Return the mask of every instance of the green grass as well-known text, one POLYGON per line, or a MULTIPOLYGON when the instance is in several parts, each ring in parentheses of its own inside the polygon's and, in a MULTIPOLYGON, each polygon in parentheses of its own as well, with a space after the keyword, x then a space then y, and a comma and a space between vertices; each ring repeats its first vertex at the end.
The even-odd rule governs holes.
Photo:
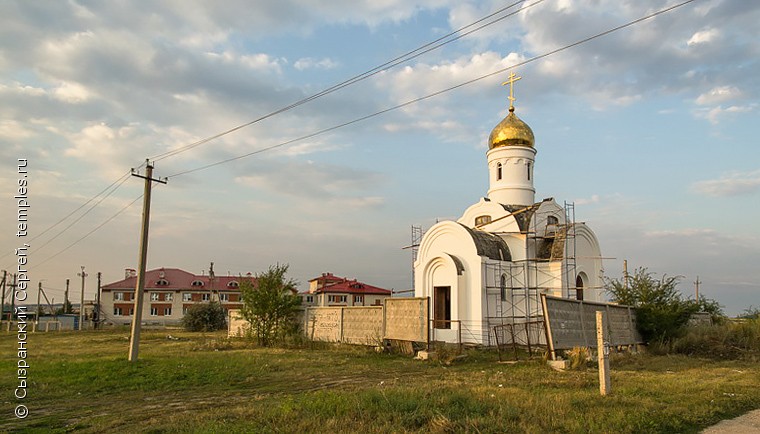
POLYGON ((498 365, 495 352, 471 351, 466 359, 447 366, 434 362, 418 362, 407 357, 376 353, 362 347, 318 345, 313 349, 255 349, 243 341, 226 342, 220 333, 143 332, 138 363, 127 363, 128 331, 120 330, 78 333, 73 332, 29 334, 30 396, 24 400, 32 415, 23 421, 13 418, 15 377, 15 335, 0 332, 0 389, 4 395, 0 431, 55 432, 366 432, 568 432, 696 432, 718 421, 760 407, 760 367, 750 361, 718 361, 680 356, 627 356, 612 360, 612 396, 603 397, 598 394, 598 378, 595 370, 556 372, 537 361, 498 365), (167 340, 167 333, 182 339, 167 340))

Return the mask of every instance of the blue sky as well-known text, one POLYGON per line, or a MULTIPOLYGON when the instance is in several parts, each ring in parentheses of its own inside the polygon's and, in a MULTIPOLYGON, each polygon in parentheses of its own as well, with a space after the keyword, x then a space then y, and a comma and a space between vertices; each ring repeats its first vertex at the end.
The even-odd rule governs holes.
MULTIPOLYGON (((158 156, 252 120, 386 62, 508 5, 489 1, 230 1, 217 6, 206 2, 2 2, 0 10, 0 144, 5 205, 0 217, 3 268, 14 266, 16 159, 29 159, 30 232, 32 281, 40 281, 59 302, 66 277, 75 280, 81 265, 113 282, 137 262, 140 201, 88 237, 67 248, 143 193, 140 179, 128 177, 113 194, 64 231, 87 207, 44 234, 39 234, 150 157, 158 156)), ((277 262, 290 264, 290 274, 301 282, 327 271, 397 290, 411 287, 410 226, 430 227, 437 219, 455 218, 487 192, 486 138, 508 109, 504 73, 357 124, 219 166, 179 176, 172 175, 288 141, 489 74, 679 3, 672 1, 596 1, 547 0, 522 3, 524 10, 459 40, 334 93, 182 153, 156 161, 156 176, 171 176, 168 184, 154 190, 148 267, 176 267, 199 273, 213 260, 218 273, 258 272, 277 262)), ((535 170, 537 197, 576 202, 576 220, 588 222, 600 238, 607 276, 619 278, 623 260, 661 275, 684 275, 680 288, 690 296, 698 274, 702 293, 721 302, 732 315, 760 301, 760 152, 757 147, 760 82, 760 3, 733 0, 697 0, 655 18, 517 68, 516 113, 534 129, 538 153, 535 170)), ((88 299, 94 295, 95 280, 88 280, 88 299)))

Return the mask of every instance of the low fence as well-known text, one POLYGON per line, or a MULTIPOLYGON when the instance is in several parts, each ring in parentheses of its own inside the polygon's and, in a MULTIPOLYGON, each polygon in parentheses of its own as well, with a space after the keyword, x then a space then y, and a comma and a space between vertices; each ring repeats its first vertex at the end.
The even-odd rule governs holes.
POLYGON ((605 303, 582 301, 553 297, 541 294, 548 347, 553 358, 556 350, 570 349, 576 347, 597 348, 596 333, 596 311, 604 311, 607 319, 607 333, 609 345, 614 347, 619 346, 628 346, 644 343, 636 328, 636 317, 634 307, 605 303))
MULTIPOLYGON (((304 310, 301 318, 304 334, 310 339, 319 341, 338 342, 361 345, 380 345, 386 340, 428 343, 430 335, 428 324, 429 318, 429 298, 386 298, 382 306, 355 306, 311 307, 304 310)), ((245 335, 249 326, 248 322, 241 317, 238 310, 230 310, 228 320, 228 337, 240 337, 245 335)))
POLYGON ((523 349, 527 350, 529 357, 533 357, 534 352, 546 347, 546 335, 545 333, 544 320, 519 323, 512 323, 495 326, 492 328, 500 361, 504 361, 507 350, 512 349, 514 361, 518 359, 518 349, 523 349))

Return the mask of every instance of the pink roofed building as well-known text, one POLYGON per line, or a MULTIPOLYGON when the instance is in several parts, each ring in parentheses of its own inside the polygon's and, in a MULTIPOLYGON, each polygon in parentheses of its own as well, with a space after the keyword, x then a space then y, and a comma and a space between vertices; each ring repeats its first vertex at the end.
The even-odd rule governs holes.
MULTIPOLYGON (((191 306, 201 303, 218 302, 226 309, 238 309, 243 305, 239 286, 243 279, 252 279, 250 272, 244 276, 220 276, 198 275, 176 268, 158 268, 146 272, 145 291, 142 318, 144 323, 151 324, 171 325, 178 324, 183 316, 191 306)), ((127 268, 124 279, 103 286, 101 301, 104 323, 118 325, 130 324, 133 318, 134 306, 134 296, 137 279, 135 271, 127 268)))
POLYGON ((367 284, 354 279, 350 279, 336 276, 331 273, 323 273, 322 275, 308 281, 310 285, 308 292, 300 293, 302 300, 302 306, 308 307, 313 306, 372 306, 382 305, 385 298, 392 296, 392 291, 367 284))

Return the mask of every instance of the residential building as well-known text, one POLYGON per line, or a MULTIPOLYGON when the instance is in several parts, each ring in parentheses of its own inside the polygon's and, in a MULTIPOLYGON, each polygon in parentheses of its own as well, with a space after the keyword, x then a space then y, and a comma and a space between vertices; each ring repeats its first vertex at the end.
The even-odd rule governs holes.
MULTIPOLYGON (((145 289, 143 303, 142 322, 150 324, 177 325, 189 308, 200 303, 218 302, 227 310, 240 308, 242 304, 240 284, 243 279, 251 279, 250 272, 245 276, 220 276, 198 275, 176 268, 158 268, 146 272, 145 289)), ((134 297, 137 280, 136 271, 127 268, 124 279, 102 286, 101 302, 104 324, 126 325, 131 323, 134 311, 134 297)))
POLYGON ((302 300, 302 306, 306 307, 321 306, 375 306, 382 305, 384 299, 392 295, 392 291, 367 284, 354 279, 349 279, 336 276, 331 273, 323 273, 322 275, 313 279, 309 280, 310 287, 308 292, 300 293, 302 300))

